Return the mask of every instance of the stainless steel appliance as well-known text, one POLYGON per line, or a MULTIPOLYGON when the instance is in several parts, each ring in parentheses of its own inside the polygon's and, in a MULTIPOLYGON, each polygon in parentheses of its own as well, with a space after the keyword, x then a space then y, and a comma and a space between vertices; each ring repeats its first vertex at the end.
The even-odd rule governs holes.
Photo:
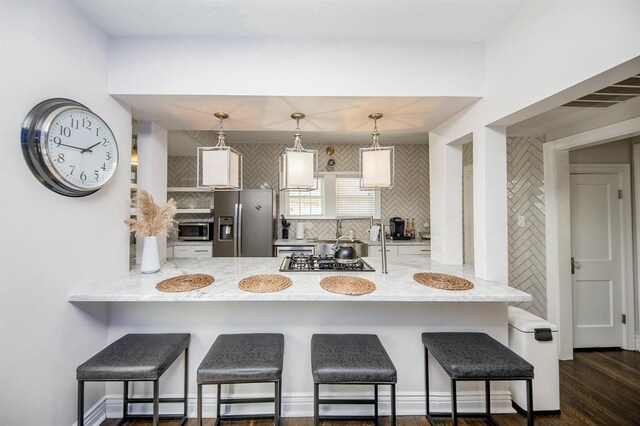
POLYGON ((212 240, 213 234, 213 223, 209 222, 180 222, 178 225, 178 239, 186 241, 208 241, 212 240))
POLYGON ((214 196, 214 228, 213 257, 271 257, 273 253, 273 244, 276 234, 276 221, 275 198, 273 190, 253 189, 247 189, 239 191, 215 191, 214 196))
POLYGON ((353 263, 337 263, 333 255, 317 255, 298 253, 285 257, 282 262, 279 270, 282 272, 313 272, 324 271, 328 272, 332 271, 349 272, 373 272, 376 270, 367 263, 361 259, 353 263))
POLYGON ((405 235, 405 220, 399 217, 393 217, 389 220, 390 230, 390 235, 392 240, 407 240, 411 238, 405 235))

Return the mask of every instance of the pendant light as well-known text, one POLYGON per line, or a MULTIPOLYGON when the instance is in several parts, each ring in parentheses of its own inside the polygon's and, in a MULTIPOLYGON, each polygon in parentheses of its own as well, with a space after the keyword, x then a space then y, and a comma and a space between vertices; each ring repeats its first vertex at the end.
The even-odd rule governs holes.
POLYGON ((229 114, 222 112, 217 112, 213 115, 220 120, 220 128, 218 132, 218 141, 216 147, 198 147, 197 152, 197 164, 198 168, 197 173, 198 179, 197 186, 200 188, 205 188, 217 190, 242 190, 242 155, 225 144, 225 137, 223 125, 223 120, 229 118, 229 114))
POLYGON ((369 118, 374 120, 374 128, 371 136, 372 144, 370 148, 360 148, 360 190, 376 190, 393 188, 394 184, 394 146, 382 147, 379 144, 379 133, 377 127, 377 120, 383 117, 383 113, 374 113, 369 115, 369 118))
POLYGON ((305 118, 305 114, 301 113, 294 113, 290 116, 296 121, 296 127, 294 135, 294 147, 285 149, 280 158, 279 166, 280 190, 299 190, 308 191, 317 189, 317 159, 318 157, 317 150, 308 150, 303 148, 301 142, 300 120, 305 118))

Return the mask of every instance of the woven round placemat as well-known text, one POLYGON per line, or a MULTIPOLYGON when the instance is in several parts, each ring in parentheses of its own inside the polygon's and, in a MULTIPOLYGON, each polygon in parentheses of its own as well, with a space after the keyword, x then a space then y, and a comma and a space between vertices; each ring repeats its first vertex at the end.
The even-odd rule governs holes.
POLYGON ((285 276, 274 274, 263 274, 261 275, 256 275, 243 278, 238 284, 239 288, 245 291, 259 293, 278 292, 292 285, 292 280, 285 276))
POLYGON ((439 289, 448 290, 466 290, 471 289, 475 286, 470 281, 456 276, 439 273, 416 273, 413 277, 416 282, 423 285, 439 289))
POLYGON ((320 285, 322 288, 330 292, 346 295, 363 295, 375 291, 376 285, 372 282, 366 279, 356 277, 344 276, 332 276, 321 279, 320 285))
POLYGON ((189 274, 175 277, 161 281, 156 285, 156 289, 163 292, 184 292, 203 288, 211 284, 215 281, 214 277, 204 274, 189 274))

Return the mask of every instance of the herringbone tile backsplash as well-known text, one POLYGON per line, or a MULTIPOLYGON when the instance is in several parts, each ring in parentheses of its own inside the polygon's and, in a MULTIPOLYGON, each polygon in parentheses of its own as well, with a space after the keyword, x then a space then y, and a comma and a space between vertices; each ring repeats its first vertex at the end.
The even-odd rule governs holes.
MULTIPOLYGON (((405 218, 415 218, 415 223, 420 231, 424 230, 423 224, 429 220, 429 183, 428 144, 403 144, 395 146, 395 185, 393 189, 382 191, 382 218, 386 223, 390 217, 397 216, 405 218)), ((278 160, 281 153, 292 144, 234 144, 230 141, 229 145, 243 154, 243 179, 245 188, 256 188, 265 183, 272 188, 278 190, 278 160)), ((329 145, 304 144, 305 148, 318 150, 319 171, 325 170, 328 159, 333 158, 336 162, 334 171, 357 171, 359 167, 359 148, 369 145, 341 144, 332 145, 336 151, 332 157, 326 154, 326 149, 329 145)), ((168 163, 168 186, 195 186, 196 172, 196 157, 170 157, 168 163)), ((309 226, 308 236, 323 238, 335 238, 335 220, 304 220, 309 226)), ((204 204, 213 194, 191 193, 171 193, 179 207, 197 207, 199 202, 204 204)), ((343 232, 353 229, 357 238, 368 239, 369 220, 355 220, 343 222, 343 232)), ((216 133, 203 131, 189 131, 189 135, 206 145, 212 145, 216 133)), ((291 230, 295 230, 295 221, 292 220, 291 230)), ((282 235, 279 228, 278 235, 282 235)))

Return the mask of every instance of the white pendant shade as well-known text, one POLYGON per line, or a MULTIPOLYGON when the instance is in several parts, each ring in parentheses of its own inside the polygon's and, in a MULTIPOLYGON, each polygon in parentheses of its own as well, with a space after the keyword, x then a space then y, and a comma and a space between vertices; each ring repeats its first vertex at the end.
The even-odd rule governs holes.
POLYGON ((317 157, 317 150, 298 150, 287 148, 280 158, 280 190, 289 190, 293 189, 300 190, 309 190, 316 189, 317 157))
POLYGON ((394 160, 394 147, 382 147, 378 148, 360 148, 361 189, 380 189, 393 187, 393 183, 394 172, 393 168, 394 160))
POLYGON ((198 187, 222 190, 238 190, 242 189, 242 156, 232 149, 228 147, 198 147, 198 187))

